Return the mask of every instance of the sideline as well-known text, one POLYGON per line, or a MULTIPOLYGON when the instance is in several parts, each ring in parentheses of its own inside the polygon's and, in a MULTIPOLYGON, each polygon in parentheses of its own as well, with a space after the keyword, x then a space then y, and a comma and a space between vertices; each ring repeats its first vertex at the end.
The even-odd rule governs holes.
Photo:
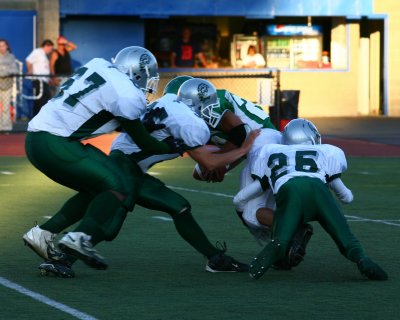
MULTIPOLYGON (((346 219, 352 219, 347 221, 352 222, 371 222, 389 225, 393 226, 400 227, 400 222, 398 223, 392 222, 395 221, 399 221, 397 220, 388 220, 370 219, 362 217, 350 215, 345 215, 346 219)), ((190 192, 196 193, 200 193, 217 196, 221 197, 232 198, 235 196, 226 194, 199 190, 172 186, 167 186, 167 187, 172 189, 190 192)))
POLYGON ((20 285, 0 276, 0 284, 6 287, 16 291, 22 294, 30 297, 33 299, 57 309, 74 317, 81 320, 96 320, 98 319, 68 306, 58 302, 38 293, 25 288, 20 285))

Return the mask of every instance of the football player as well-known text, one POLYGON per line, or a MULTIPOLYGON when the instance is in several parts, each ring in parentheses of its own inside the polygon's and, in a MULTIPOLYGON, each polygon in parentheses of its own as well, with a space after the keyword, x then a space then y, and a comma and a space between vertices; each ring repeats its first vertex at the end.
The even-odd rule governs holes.
POLYGON ((55 234, 80 221, 74 231, 67 234, 60 240, 59 245, 65 252, 74 254, 91 267, 105 269, 107 265, 102 256, 92 247, 100 241, 113 239, 118 232, 128 211, 132 210, 136 196, 136 183, 127 178, 119 166, 100 150, 89 144, 82 144, 81 140, 111 132, 118 128, 122 128, 142 150, 151 154, 160 154, 182 152, 183 145, 173 139, 162 142, 149 135, 139 118, 146 110, 146 98, 155 95, 159 79, 157 61, 151 52, 141 47, 132 46, 122 49, 112 62, 99 58, 93 59, 76 71, 61 87, 60 93, 50 100, 29 123, 26 139, 26 149, 27 157, 35 167, 56 182, 79 192, 68 200, 55 216, 40 226, 36 226, 23 235, 24 242, 40 256, 47 260, 63 259, 64 255, 56 250, 53 241, 55 234))
MULTIPOLYGON (((351 231, 339 205, 329 189, 334 192, 340 201, 346 204, 353 200, 353 194, 344 184, 340 177, 347 168, 346 158, 342 150, 337 147, 326 144, 321 144, 321 137, 316 127, 310 121, 303 119, 294 119, 284 128, 282 140, 283 145, 274 144, 266 145, 259 150, 251 172, 259 180, 249 187, 248 196, 254 195, 266 185, 262 181, 267 182, 275 196, 277 208, 275 212, 273 224, 272 239, 253 260, 250 267, 250 276, 255 279, 259 278, 275 263, 284 258, 298 227, 305 222, 317 221, 332 238, 338 247, 339 251, 348 259, 357 264, 359 271, 371 280, 385 280, 389 277, 377 264, 367 257, 360 243, 351 231)), ((247 191, 242 189, 242 193, 247 191)))
MULTIPOLYGON (((126 132, 122 132, 112 143, 110 156, 127 177, 131 177, 132 182, 140 181, 140 186, 135 186, 138 191, 135 203, 149 209, 162 211, 171 215, 178 233, 199 252, 208 258, 206 270, 210 272, 248 272, 248 265, 239 262, 224 253, 226 248, 219 249, 211 244, 204 233, 191 214, 191 207, 188 201, 180 195, 168 188, 159 180, 146 173, 149 168, 157 163, 178 157, 180 153, 155 155, 142 150, 126 132)), ((190 156, 210 170, 234 161, 247 153, 258 132, 253 132, 241 147, 225 154, 213 154, 203 145, 210 139, 210 132, 204 121, 183 103, 177 100, 177 95, 167 92, 163 97, 150 104, 146 113, 142 118, 143 123, 154 138, 160 141, 177 140, 182 140, 190 156)), ((70 268, 75 259, 68 258, 68 265, 48 262, 40 265, 39 269, 62 276, 66 268, 70 268)), ((180 77, 173 79, 166 88, 172 92, 190 77, 180 77)), ((79 254, 69 250, 68 252, 79 258, 79 254)))
MULTIPOLYGON (((212 143, 222 147, 220 153, 239 147, 247 136, 250 130, 261 129, 260 135, 256 139, 250 151, 247 155, 247 161, 240 175, 240 190, 255 181, 250 173, 250 165, 253 155, 258 149, 267 144, 280 143, 281 139, 281 133, 275 129, 268 115, 261 107, 226 90, 216 89, 209 81, 202 79, 189 79, 179 88, 178 99, 191 106, 206 122, 212 131, 212 143)), ((246 203, 242 200, 240 206, 236 206, 239 217, 260 245, 269 240, 275 206, 275 200, 271 191, 261 192, 257 198, 249 199, 246 203)), ((215 172, 208 172, 197 167, 197 172, 203 173, 202 180, 215 181, 222 181, 226 171, 225 167, 218 168, 215 172)), ((296 240, 302 243, 303 252, 313 232, 311 225, 307 224, 300 227, 296 240)), ((299 262, 292 265, 282 262, 281 267, 286 270, 298 264, 299 262)), ((299 258, 298 252, 290 252, 299 258)), ((233 169, 235 163, 228 168, 233 169)))

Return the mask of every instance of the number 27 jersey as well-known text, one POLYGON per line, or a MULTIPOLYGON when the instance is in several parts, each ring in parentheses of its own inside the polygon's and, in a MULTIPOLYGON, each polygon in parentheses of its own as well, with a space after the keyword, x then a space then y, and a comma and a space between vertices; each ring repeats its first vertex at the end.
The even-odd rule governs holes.
POLYGON ((254 161, 251 166, 251 172, 252 176, 260 179, 267 177, 270 186, 275 194, 279 191, 280 187, 289 180, 295 177, 308 177, 317 178, 326 183, 340 176, 347 168, 347 162, 343 151, 339 148, 335 146, 326 144, 318 145, 285 145, 274 144, 270 145, 266 145, 258 150, 254 157, 254 161))
POLYGON ((29 122, 28 131, 45 131, 59 136, 68 137, 73 140, 80 140, 111 132, 120 126, 118 118, 130 120, 138 119, 146 111, 146 101, 143 92, 124 74, 119 71, 109 62, 103 59, 95 58, 80 68, 60 87, 61 91, 44 106, 39 113, 29 122))

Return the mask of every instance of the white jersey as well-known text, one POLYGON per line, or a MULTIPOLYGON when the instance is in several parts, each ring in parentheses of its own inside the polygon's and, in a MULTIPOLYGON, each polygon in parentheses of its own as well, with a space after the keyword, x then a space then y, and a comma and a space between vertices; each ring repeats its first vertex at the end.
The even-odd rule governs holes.
MULTIPOLYGON (((205 145, 208 141, 210 137, 210 132, 206 123, 191 110, 191 109, 181 102, 176 100, 176 94, 167 94, 154 102, 148 107, 152 109, 157 108, 162 110, 158 119, 154 123, 161 124, 165 124, 165 128, 152 132, 151 135, 155 138, 160 141, 170 137, 183 140, 186 145, 193 149, 205 145)), ((143 172, 146 172, 150 167, 159 162, 176 158, 180 154, 149 155, 141 150, 126 133, 122 133, 112 142, 111 150, 119 150, 128 155, 139 165, 143 172)))
POLYGON ((251 170, 251 174, 261 179, 267 177, 270 186, 275 194, 279 191, 280 187, 289 180, 296 177, 303 176, 317 178, 326 183, 337 177, 347 169, 347 162, 343 151, 335 146, 326 144, 320 145, 283 145, 266 145, 257 151, 251 170))
POLYGON ((138 119, 146 110, 146 101, 144 93, 124 74, 119 71, 109 62, 103 59, 95 58, 79 69, 61 87, 60 93, 50 100, 29 123, 27 131, 45 131, 59 136, 68 137, 74 140, 80 140, 111 132, 120 126, 118 118, 130 120, 138 119))

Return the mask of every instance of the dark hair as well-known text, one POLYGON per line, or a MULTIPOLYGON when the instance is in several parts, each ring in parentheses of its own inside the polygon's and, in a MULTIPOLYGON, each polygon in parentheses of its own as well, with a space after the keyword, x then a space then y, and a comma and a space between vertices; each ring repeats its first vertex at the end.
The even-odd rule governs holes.
POLYGON ((47 39, 46 39, 42 42, 41 47, 48 46, 46 45, 54 46, 54 44, 51 40, 47 39))
POLYGON ((250 49, 253 49, 256 53, 257 51, 257 49, 255 45, 249 45, 247 52, 248 51, 249 53, 250 49))
POLYGON ((8 41, 6 39, 0 38, 0 42, 5 42, 5 43, 7 47, 7 50, 10 54, 11 52, 11 51, 8 41))

